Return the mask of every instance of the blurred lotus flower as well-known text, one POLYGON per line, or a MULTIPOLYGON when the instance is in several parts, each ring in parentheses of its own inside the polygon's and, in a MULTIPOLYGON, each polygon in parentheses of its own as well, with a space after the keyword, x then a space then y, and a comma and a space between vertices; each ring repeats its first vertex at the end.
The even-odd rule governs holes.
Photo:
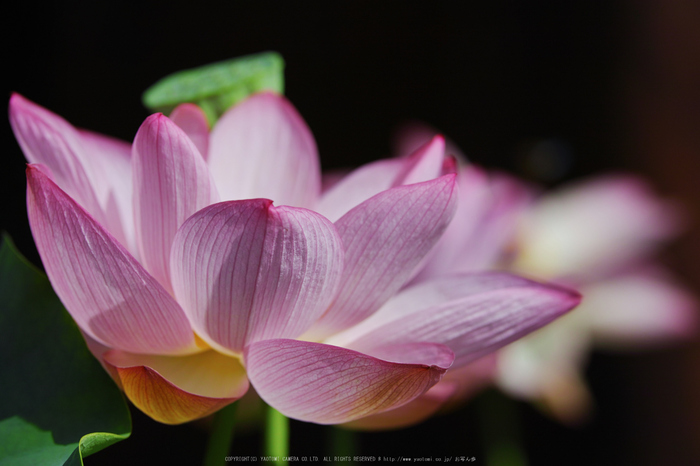
POLYGON ((585 298, 582 306, 574 313, 552 326, 506 348, 499 355, 499 385, 512 394, 542 400, 553 415, 566 422, 577 422, 586 416, 591 400, 581 376, 590 346, 618 349, 646 348, 692 335, 695 329, 696 301, 660 266, 649 261, 662 242, 678 235, 683 220, 677 205, 656 196, 643 180, 630 176, 602 176, 545 194, 528 208, 518 231, 517 250, 511 269, 529 276, 552 280, 577 288, 585 298))
POLYGON ((225 113, 210 133, 202 112, 193 105, 178 106, 170 119, 158 114, 147 117, 131 145, 76 129, 57 116, 15 94, 10 101, 10 120, 27 160, 27 203, 31 228, 50 281, 95 353, 135 405, 158 421, 175 424, 202 417, 243 396, 250 383, 267 403, 289 417, 323 424, 349 422, 405 405, 435 386, 449 368, 462 367, 554 319, 580 302, 577 293, 504 274, 462 274, 423 283, 414 300, 412 288, 400 293, 449 224, 456 207, 456 183, 452 163, 444 161, 441 137, 404 159, 379 162, 354 173, 321 196, 318 158, 312 134, 291 104, 279 95, 261 92, 225 113))
MULTIPOLYGON (((493 374, 501 388, 515 396, 542 401, 553 415, 566 422, 576 422, 587 414, 591 399, 581 374, 590 349, 593 345, 611 348, 643 348, 693 334, 695 326, 697 302, 659 266, 650 263, 651 256, 663 241, 669 240, 681 230, 682 218, 676 205, 657 197, 643 180, 630 176, 603 176, 539 196, 521 181, 499 174, 487 174, 473 165, 464 164, 459 171, 460 198, 472 199, 461 203, 453 221, 415 279, 414 283, 462 270, 504 269, 541 280, 553 281, 579 290, 584 297, 582 305, 557 321, 499 351, 493 374)), ((402 150, 409 150, 426 137, 428 129, 413 126, 400 138, 402 150)), ((462 384, 484 386, 484 373, 468 374, 462 384)))

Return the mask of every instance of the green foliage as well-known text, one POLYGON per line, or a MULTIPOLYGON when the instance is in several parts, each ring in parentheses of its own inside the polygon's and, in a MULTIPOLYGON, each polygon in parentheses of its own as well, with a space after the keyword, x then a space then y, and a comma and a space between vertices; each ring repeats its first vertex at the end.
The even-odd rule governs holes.
POLYGON ((142 97, 143 104, 152 111, 168 114, 180 103, 194 103, 200 106, 206 114, 210 125, 213 125, 226 110, 253 93, 265 90, 271 90, 281 94, 284 90, 284 78, 283 74, 284 62, 281 56, 274 52, 266 52, 232 59, 174 73, 163 78, 146 90, 142 97))
POLYGON ((4 237, 0 246, 0 384, 0 466, 19 466, 52 465, 77 466, 82 464, 82 458, 128 437, 132 431, 129 412, 121 392, 89 351, 79 330, 53 291, 47 277, 26 261, 14 247, 8 237, 4 237))

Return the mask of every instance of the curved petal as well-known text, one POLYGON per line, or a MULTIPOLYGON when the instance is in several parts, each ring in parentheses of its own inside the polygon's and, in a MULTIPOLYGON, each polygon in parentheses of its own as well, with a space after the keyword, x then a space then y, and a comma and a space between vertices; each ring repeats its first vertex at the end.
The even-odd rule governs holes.
POLYGON ((179 424, 206 416, 242 397, 248 389, 249 385, 244 369, 238 360, 213 351, 208 351, 194 355, 173 357, 135 354, 112 350, 104 355, 104 361, 117 371, 125 394, 139 409, 157 421, 168 424, 179 424))
POLYGON ((560 288, 530 282, 523 286, 489 290, 403 315, 394 314, 394 318, 360 335, 356 335, 356 339, 342 345, 363 352, 371 352, 378 344, 387 345, 416 342, 432 342, 446 345, 455 352, 455 368, 460 367, 501 347, 548 323, 577 305, 581 299, 578 293, 560 288))
POLYGON ((186 221, 176 235, 172 255, 172 274, 175 293, 200 336, 219 349, 240 353, 249 342, 271 338, 295 338, 305 331, 324 311, 336 292, 342 271, 343 250, 341 241, 334 227, 328 220, 312 211, 290 207, 273 207, 269 199, 223 202, 201 210, 186 221))
POLYGON ((89 161, 84 152, 79 134, 76 129, 61 117, 39 106, 17 94, 13 94, 10 100, 10 122, 18 142, 29 162, 44 164, 50 168, 57 184, 70 196, 100 221, 105 220, 90 175, 89 161))
MULTIPOLYGON (((400 406, 416 398, 438 382, 447 369, 437 365, 393 363, 347 349, 316 343, 294 340, 268 340, 255 343, 246 348, 245 359, 249 377, 258 394, 269 404, 288 417, 323 424, 343 423, 400 406)), ((444 361, 444 355, 439 355, 439 362, 444 361)))
POLYGON ((177 303, 110 234, 83 209, 51 181, 40 165, 30 164, 27 169, 27 201, 30 226, 45 268, 54 289, 80 328, 100 343, 110 347, 138 353, 161 354, 187 353, 197 350, 189 321, 177 303))
POLYGON ((15 93, 10 100, 10 120, 18 141, 29 163, 42 163, 51 169, 57 184, 99 221, 121 243, 133 251, 133 235, 131 207, 131 175, 129 158, 130 148, 128 143, 94 133, 76 129, 62 118, 15 93))
POLYGON ((208 162, 220 193, 222 200, 232 200, 258 198, 272 199, 276 204, 303 207, 314 207, 320 193, 320 166, 315 142, 309 129, 294 107, 282 96, 269 92, 263 92, 252 96, 227 111, 212 130, 210 141, 208 162))
POLYGON ((92 177, 98 198, 105 214, 106 227, 115 237, 121 243, 137 258, 133 206, 133 181, 131 163, 131 144, 120 140, 85 130, 78 130, 82 141, 83 148, 90 158, 95 161, 99 160, 99 170, 94 170, 92 177))
POLYGON ((142 262, 148 271, 167 289, 171 289, 169 270, 170 253, 173 239, 178 228, 190 215, 217 200, 217 194, 207 166, 195 146, 185 133, 166 117, 161 114, 154 114, 147 118, 140 128, 134 140, 132 164, 134 177, 134 216, 136 224, 136 236, 142 262))
POLYGON ((492 354, 457 369, 450 369, 439 383, 434 386, 425 393, 412 401, 398 408, 363 418, 343 425, 347 428, 370 431, 401 428, 418 424, 435 414, 447 412, 457 407, 481 390, 492 383, 496 372, 496 353, 492 354))
POLYGON ((322 214, 331 220, 336 221, 354 207, 375 195, 392 187, 432 180, 441 175, 444 157, 444 138, 437 136, 419 148, 409 157, 402 159, 391 159, 378 161, 362 166, 339 181, 323 194, 315 210, 322 214))
POLYGON ((446 175, 432 181, 393 188, 377 195, 353 209, 335 223, 345 248, 345 267, 340 291, 328 311, 309 334, 314 338, 321 338, 356 324, 374 312, 410 279, 414 269, 437 241, 452 217, 456 203, 455 175, 446 175))
POLYGON ((395 295, 388 301, 375 313, 360 323, 327 339, 326 343, 343 346, 382 326, 416 312, 421 312, 427 309, 448 303, 456 300, 488 291, 522 287, 542 286, 538 283, 509 273, 491 271, 476 273, 463 273, 437 278, 405 288, 395 295))
POLYGON ((365 417, 343 424, 345 428, 367 431, 373 431, 395 429, 411 426, 419 423, 427 419, 438 412, 440 409, 455 392, 457 388, 456 383, 446 382, 444 378, 440 382, 412 401, 400 407, 365 417))
POLYGON ((480 168, 470 164, 459 171, 458 179, 460 200, 454 218, 416 277, 411 282, 416 283, 436 277, 462 272, 491 269, 498 266, 500 261, 505 259, 511 245, 515 240, 516 228, 532 198, 531 192, 522 183, 502 175, 490 175, 480 168))
POLYGON ((420 147, 407 158, 402 170, 394 181, 394 186, 418 183, 431 180, 439 177, 442 173, 443 163, 445 156, 445 141, 444 137, 440 135, 436 135, 429 141, 420 147))
POLYGON ((314 209, 332 221, 336 221, 353 208, 375 195, 392 187, 393 183, 405 162, 399 159, 377 161, 361 166, 338 181, 322 195, 320 201, 314 209))
POLYGON ((184 103, 176 107, 168 117, 187 134, 197 148, 205 162, 208 156, 209 134, 209 125, 205 113, 197 105, 190 103, 184 103))

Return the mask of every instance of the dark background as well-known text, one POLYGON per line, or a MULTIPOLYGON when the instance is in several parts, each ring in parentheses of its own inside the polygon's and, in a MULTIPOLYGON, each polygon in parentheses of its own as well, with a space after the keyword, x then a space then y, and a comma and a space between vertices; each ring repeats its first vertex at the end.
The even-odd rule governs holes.
MULTIPOLYGON (((286 60, 286 94, 305 118, 316 138, 324 168, 353 166, 389 155, 392 131, 403 122, 416 119, 430 123, 456 142, 471 160, 487 167, 509 170, 549 186, 602 171, 630 171, 648 176, 660 192, 683 199, 691 216, 699 218, 700 86, 700 8, 691 1, 614 0, 534 1, 499 0, 487 2, 342 1, 313 6, 307 2, 148 2, 130 10, 114 2, 17 2, 3 7, 3 76, 6 99, 14 91, 58 113, 77 126, 131 140, 148 112, 140 104, 140 94, 152 83, 170 72, 269 49, 279 51, 286 60), (536 143, 556 140, 563 163, 557 173, 543 174, 532 170, 536 143)), ((700 350, 696 341, 659 351, 624 355, 594 354, 588 375, 597 404, 596 414, 583 426, 561 426, 525 403, 515 404, 531 465, 700 465, 700 350)), ((458 411, 397 432, 359 435, 359 453, 369 455, 439 456, 446 455, 477 456, 477 464, 484 464, 484 432, 479 400, 458 411)), ((134 410, 134 436, 88 459, 85 464, 199 464, 206 436, 202 423, 175 427, 160 426, 134 410)), ((38 264, 27 223, 24 204, 24 161, 6 120, 3 124, 2 228, 10 233, 22 252, 38 264)), ((663 257, 694 290, 700 285, 699 236, 693 222, 687 234, 663 257)), ((326 428, 293 422, 291 454, 332 455, 326 428)), ((233 454, 259 456, 261 437, 253 431, 236 434, 233 454)))

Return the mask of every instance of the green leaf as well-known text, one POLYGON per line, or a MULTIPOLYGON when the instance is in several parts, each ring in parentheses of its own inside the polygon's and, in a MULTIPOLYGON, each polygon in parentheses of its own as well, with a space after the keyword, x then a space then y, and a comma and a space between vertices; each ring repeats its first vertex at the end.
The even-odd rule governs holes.
POLYGON ((283 74, 284 62, 281 56, 274 52, 264 52, 215 63, 197 68, 180 71, 165 77, 146 90, 142 97, 143 104, 152 111, 168 114, 180 103, 195 103, 203 109, 211 126, 229 108, 254 93, 265 90, 272 90, 281 94, 284 90, 284 78, 283 74))
POLYGON ((8 238, 4 235, 0 249, 0 466, 47 465, 80 466, 83 458, 129 436, 131 431, 130 415, 123 396, 115 384, 89 351, 79 330, 53 291, 47 277, 23 258, 8 238))

